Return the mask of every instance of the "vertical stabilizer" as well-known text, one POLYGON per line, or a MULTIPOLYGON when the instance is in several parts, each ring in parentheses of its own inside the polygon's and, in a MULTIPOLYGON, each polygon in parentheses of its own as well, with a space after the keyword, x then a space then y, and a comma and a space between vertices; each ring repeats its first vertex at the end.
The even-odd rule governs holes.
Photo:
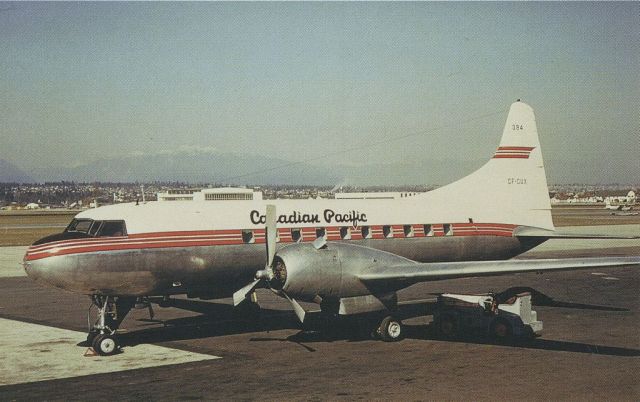
POLYGON ((493 159, 525 159, 528 161, 527 166, 531 165, 535 165, 544 171, 543 162, 535 119, 533 109, 528 105, 519 101, 512 104, 505 125, 500 143, 494 155, 493 159))
POLYGON ((551 209, 543 160, 533 109, 525 103, 518 101, 511 105, 500 143, 492 157, 485 165, 465 178, 434 191, 434 195, 449 200, 464 197, 467 203, 457 207, 465 210, 469 210, 469 205, 474 204, 471 208, 475 215, 493 221, 554 230, 551 214, 551 209))

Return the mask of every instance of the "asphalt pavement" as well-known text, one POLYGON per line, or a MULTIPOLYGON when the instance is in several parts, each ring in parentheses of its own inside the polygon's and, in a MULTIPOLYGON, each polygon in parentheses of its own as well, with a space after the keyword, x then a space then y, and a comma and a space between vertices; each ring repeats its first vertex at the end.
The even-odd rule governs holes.
MULTIPOLYGON (((533 273, 487 278, 470 278, 418 284, 400 292, 400 300, 410 303, 402 307, 407 338, 395 344, 370 339, 355 321, 344 321, 333 335, 301 330, 287 302, 262 289, 258 295, 263 311, 259 320, 250 320, 235 313, 229 300, 208 301, 177 299, 175 307, 155 308, 153 320, 146 309, 133 311, 123 323, 123 353, 109 358, 85 356, 88 297, 36 285, 29 278, 13 273, 24 249, 0 250, 1 271, 10 273, 0 278, 0 349, 4 355, 0 365, 0 400, 112 400, 116 399, 319 400, 352 399, 419 400, 640 400, 640 269, 627 267, 537 274, 533 273), (531 288, 536 296, 538 316, 545 323, 542 336, 530 342, 500 344, 480 336, 448 341, 439 339, 429 330, 431 301, 438 293, 500 291, 514 286, 531 288)), ((622 255, 640 255, 639 244, 612 243, 587 247, 582 242, 578 248, 557 245, 531 252, 535 258, 622 255)))

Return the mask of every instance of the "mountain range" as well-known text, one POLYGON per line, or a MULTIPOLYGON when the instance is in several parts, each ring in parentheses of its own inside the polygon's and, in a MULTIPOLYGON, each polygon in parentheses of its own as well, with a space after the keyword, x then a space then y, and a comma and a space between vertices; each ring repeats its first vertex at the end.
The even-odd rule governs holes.
POLYGON ((0 182, 11 183, 30 183, 38 181, 24 171, 8 161, 0 159, 0 182))
MULTIPOLYGON (((8 161, 0 159, 0 182, 20 182, 24 183, 53 181, 100 182, 130 182, 177 181, 190 183, 324 185, 386 186, 424 184, 428 185, 448 183, 469 173, 481 166, 485 160, 463 161, 426 159, 408 162, 352 166, 341 164, 323 166, 313 164, 292 162, 278 158, 211 151, 177 150, 173 152, 99 159, 73 167, 45 167, 27 170, 21 169, 8 161)), ((638 167, 617 164, 613 161, 605 160, 584 161, 552 160, 546 163, 549 183, 638 183, 638 167), (586 177, 585 166, 597 173, 586 177)))

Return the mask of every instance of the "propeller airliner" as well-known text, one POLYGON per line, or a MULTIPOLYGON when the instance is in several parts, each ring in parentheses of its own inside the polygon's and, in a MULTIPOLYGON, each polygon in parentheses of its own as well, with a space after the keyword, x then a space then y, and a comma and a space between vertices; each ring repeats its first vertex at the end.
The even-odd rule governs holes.
POLYGON ((219 299, 232 296, 235 305, 253 304, 256 287, 268 288, 289 301, 300 321, 304 321, 306 313, 299 301, 318 303, 322 312, 333 316, 379 312, 375 327, 382 340, 393 341, 402 337, 402 323, 393 315, 397 308, 397 291, 418 282, 459 278, 640 264, 640 256, 533 260, 511 260, 516 256, 554 237, 599 237, 564 234, 556 231, 553 223, 543 160, 533 109, 519 100, 511 106, 498 148, 487 163, 467 177, 432 191, 395 199, 235 200, 229 201, 153 202, 110 205, 80 212, 62 233, 40 239, 29 247, 24 258, 24 268, 30 278, 62 289, 90 296, 99 316, 89 331, 87 341, 102 355, 114 354, 118 348, 117 329, 136 301, 155 296, 186 295, 191 298, 219 299))

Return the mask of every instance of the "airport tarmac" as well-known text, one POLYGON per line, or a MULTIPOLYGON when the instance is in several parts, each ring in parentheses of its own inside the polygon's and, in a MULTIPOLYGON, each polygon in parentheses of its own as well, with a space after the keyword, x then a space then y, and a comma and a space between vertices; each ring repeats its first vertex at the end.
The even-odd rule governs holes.
MULTIPOLYGON (((345 324, 345 331, 331 340, 314 332, 302 332, 287 302, 263 290, 258 291, 263 314, 258 323, 234 315, 228 299, 213 302, 179 299, 175 304, 184 309, 155 307, 156 317, 150 321, 147 310, 134 310, 124 322, 123 353, 109 358, 84 356, 87 348, 84 344, 88 298, 39 285, 24 277, 18 264, 25 248, 1 248, 0 272, 11 274, 0 278, 0 348, 7 357, 0 361, 0 385, 0 400, 141 399, 235 399, 300 400, 351 399, 542 400, 640 400, 640 268, 618 268, 463 279, 417 284, 399 293, 401 301, 431 299, 440 292, 475 292, 498 291, 514 286, 530 287, 548 298, 538 297, 542 304, 535 307, 545 327, 541 337, 529 343, 502 345, 480 338, 446 341, 435 338, 428 330, 429 315, 405 320, 407 338, 397 343, 383 343, 358 334, 351 322, 345 324)), ((640 240, 552 240, 523 256, 533 258, 621 255, 640 255, 640 240)), ((409 317, 417 311, 428 312, 430 302, 403 306, 402 312, 409 317)), ((637 225, 613 228, 598 226, 600 233, 637 230, 637 225)))

